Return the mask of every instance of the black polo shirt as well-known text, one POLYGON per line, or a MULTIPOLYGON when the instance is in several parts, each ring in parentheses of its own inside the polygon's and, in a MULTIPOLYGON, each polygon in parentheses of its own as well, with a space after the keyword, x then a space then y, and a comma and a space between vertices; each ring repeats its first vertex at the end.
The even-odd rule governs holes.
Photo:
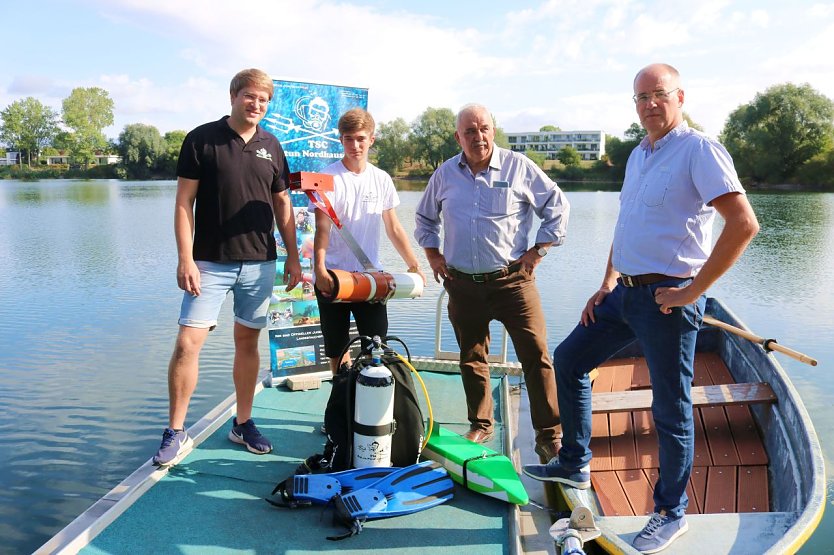
POLYGON ((229 127, 226 116, 219 120, 202 125, 188 133, 182 146, 177 167, 177 176, 200 181, 196 197, 193 254, 195 260, 219 262, 276 260, 277 256, 273 230, 274 218, 272 194, 287 190, 289 169, 282 147, 276 137, 259 125, 251 140, 247 143, 229 127))

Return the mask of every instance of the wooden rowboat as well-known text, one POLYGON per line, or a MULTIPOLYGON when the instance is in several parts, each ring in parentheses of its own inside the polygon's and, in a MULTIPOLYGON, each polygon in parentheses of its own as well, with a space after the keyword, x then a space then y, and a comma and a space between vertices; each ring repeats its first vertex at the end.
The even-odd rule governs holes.
MULTIPOLYGON (((819 441, 797 391, 776 359, 759 345, 717 326, 707 325, 699 332, 692 397, 695 406, 696 440, 695 465, 688 489, 690 504, 687 513, 689 528, 668 550, 675 553, 730 553, 735 554, 794 553, 810 536, 822 517, 825 500, 824 465, 819 441)), ((657 442, 650 410, 651 402, 647 368, 636 341, 598 369, 593 388, 592 489, 580 490, 567 486, 558 486, 570 509, 582 506, 590 509, 602 535, 594 541, 608 553, 637 553, 630 544, 652 513, 652 488, 657 476, 657 442)), ((743 324, 719 301, 709 298, 706 313, 720 321, 745 329, 743 324)))

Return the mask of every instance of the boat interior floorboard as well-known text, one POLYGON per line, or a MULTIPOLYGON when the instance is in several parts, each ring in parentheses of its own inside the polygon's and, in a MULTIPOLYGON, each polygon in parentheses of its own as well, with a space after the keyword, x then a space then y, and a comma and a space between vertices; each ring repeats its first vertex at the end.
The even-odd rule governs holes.
MULTIPOLYGON (((755 402, 768 401, 768 392, 756 387, 734 387, 728 398, 715 403, 709 402, 710 396, 694 409, 695 427, 695 451, 694 468, 687 491, 690 498, 689 514, 699 514, 767 511, 769 507, 768 460, 760 434, 745 399, 755 402)), ((614 405, 593 413, 591 449, 595 455, 591 463, 593 485, 598 497, 603 514, 610 516, 642 515, 651 514, 653 507, 653 487, 658 475, 658 451, 656 433, 651 410, 618 411, 614 405)), ((648 368, 643 358, 614 359, 600 366, 598 375, 592 384, 594 395, 650 389, 648 368)), ((714 353, 697 353, 693 386, 720 386, 734 383, 732 377, 721 359, 714 353)))

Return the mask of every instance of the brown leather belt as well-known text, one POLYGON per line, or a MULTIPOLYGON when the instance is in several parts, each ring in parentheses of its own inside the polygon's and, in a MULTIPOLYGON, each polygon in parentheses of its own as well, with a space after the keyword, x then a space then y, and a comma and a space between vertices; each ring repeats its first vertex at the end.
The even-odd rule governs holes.
POLYGON ((636 287, 648 285, 667 280, 686 279, 678 277, 655 273, 651 273, 647 274, 637 275, 632 276, 624 274, 621 274, 617 281, 621 285, 625 287, 636 287))
POLYGON ((493 281, 507 276, 518 271, 521 267, 521 262, 516 262, 504 268, 492 272, 476 274, 470 274, 462 272, 450 267, 447 268, 448 273, 454 278, 469 280, 479 283, 483 283, 493 281))

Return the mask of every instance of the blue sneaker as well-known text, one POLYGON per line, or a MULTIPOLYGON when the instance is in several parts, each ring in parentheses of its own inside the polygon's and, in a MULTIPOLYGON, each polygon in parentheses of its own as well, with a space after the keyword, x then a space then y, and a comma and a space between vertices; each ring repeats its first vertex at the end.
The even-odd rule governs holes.
POLYGON ((562 466, 557 456, 552 458, 547 464, 531 464, 523 466, 523 472, 532 478, 542 481, 553 481, 568 485, 580 489, 587 489, 591 486, 590 475, 590 467, 586 466, 577 470, 573 470, 562 466))
POLYGON ((230 440, 236 443, 244 445, 251 452, 257 454, 265 454, 271 452, 273 447, 269 440, 262 435, 251 418, 239 426, 236 416, 233 420, 233 427, 228 436, 230 440))
POLYGON ((162 441, 159 450, 153 458, 152 463, 156 466, 164 468, 178 463, 181 459, 191 448, 193 442, 185 430, 175 430, 170 428, 166 428, 163 433, 162 441))
POLYGON ((676 518, 666 515, 665 510, 660 513, 655 513, 651 516, 649 521, 639 534, 634 539, 632 544, 636 549, 645 554, 652 554, 660 551, 666 548, 677 538, 688 530, 688 526, 685 517, 676 518))

